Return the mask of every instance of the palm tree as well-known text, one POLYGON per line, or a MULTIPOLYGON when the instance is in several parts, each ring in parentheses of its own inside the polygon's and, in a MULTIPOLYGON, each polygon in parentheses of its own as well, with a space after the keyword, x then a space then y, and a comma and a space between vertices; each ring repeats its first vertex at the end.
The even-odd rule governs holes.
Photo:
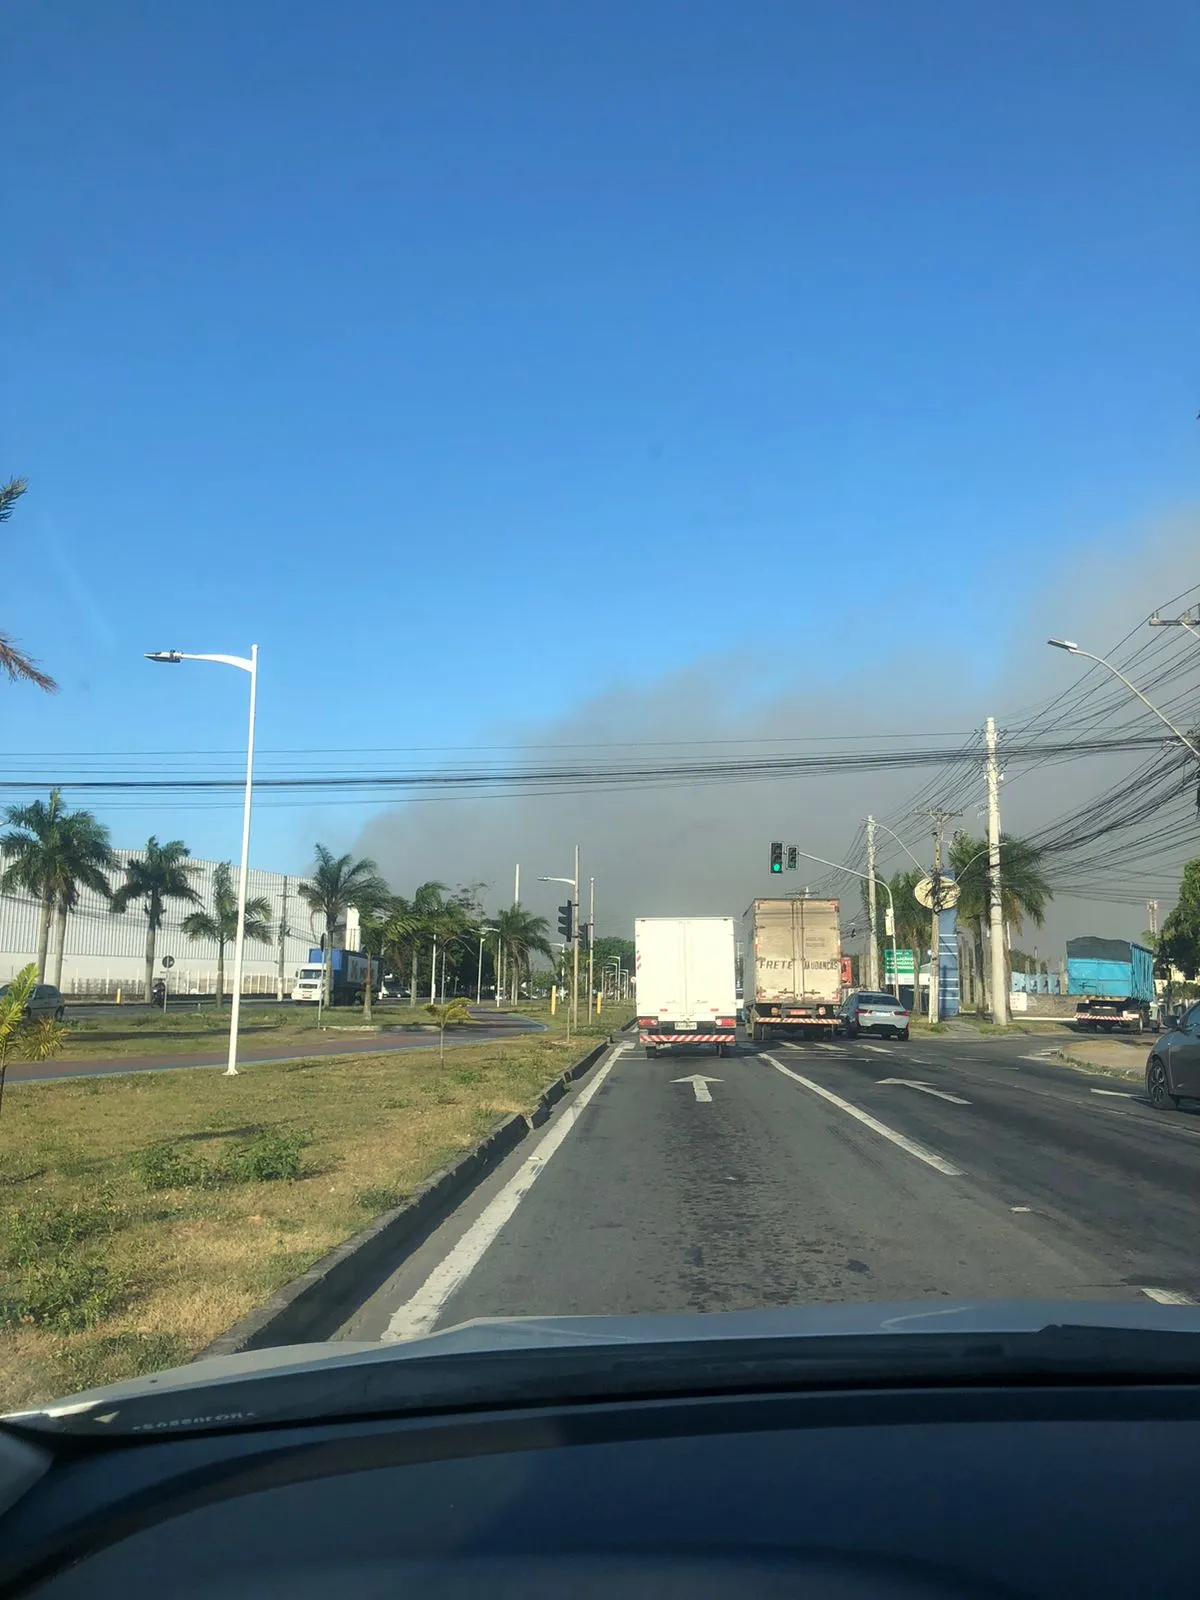
POLYGON ((416 1007, 419 978, 420 950, 431 944, 444 909, 447 886, 436 880, 429 880, 417 888, 407 908, 407 926, 396 942, 397 953, 402 945, 407 946, 411 961, 410 1006, 416 1007))
POLYGON ((432 1019, 439 1032, 439 1064, 444 1066, 444 1037, 447 1026, 456 1026, 470 1024, 474 1021, 470 1013, 466 999, 462 997, 456 997, 439 1004, 429 1003, 424 1009, 432 1019))
POLYGON ((389 897, 389 890, 374 861, 367 858, 356 860, 348 853, 336 858, 327 847, 318 842, 315 846, 315 864, 310 881, 298 884, 299 893, 314 915, 320 917, 324 924, 322 943, 324 963, 324 1001, 328 1005, 331 993, 333 935, 351 907, 368 916, 389 897))
MULTIPOLYGON (((40 669, 34 660, 23 653, 7 635, 0 634, 0 672, 6 673, 10 681, 29 681, 50 693, 57 692, 58 684, 40 669)), ((27 490, 27 480, 12 477, 6 484, 0 485, 0 522, 7 521, 11 516, 15 504, 27 490)))
MULTIPOLYGON (((1000 843, 1001 909, 1004 920, 1016 932, 1020 932, 1026 919, 1040 927, 1044 922, 1046 906, 1054 896, 1041 867, 1041 852, 1027 841, 1017 837, 1002 837, 1000 843)), ((983 975, 984 1003, 989 1010, 992 1004, 988 971, 984 961, 984 930, 989 914, 989 870, 987 841, 960 832, 954 836, 949 852, 949 863, 959 885, 958 916, 971 929, 976 971, 983 975)))
POLYGON ((112 895, 107 871, 116 865, 107 830, 89 811, 70 812, 63 803, 60 788, 52 789, 48 804, 38 800, 27 805, 8 807, 4 814, 11 831, 0 838, 0 846, 10 859, 0 878, 0 890, 22 889, 38 898, 41 904, 37 962, 37 982, 45 981, 51 922, 56 911, 58 916, 58 944, 55 982, 60 986, 67 917, 77 903, 80 886, 90 888, 107 900, 112 895))
MULTIPOLYGON (((231 863, 221 862, 214 868, 212 883, 212 909, 192 912, 182 922, 183 931, 191 940, 205 940, 217 945, 216 1005, 221 1008, 224 1002, 225 950, 228 944, 236 941, 237 927, 237 894, 233 883, 231 863)), ((246 900, 243 937, 260 943, 269 944, 272 940, 271 905, 267 898, 261 896, 246 900)))
POLYGON ((511 979, 511 997, 514 1004, 519 1001, 520 983, 523 976, 528 976, 532 954, 539 954, 550 960, 554 959, 549 939, 549 924, 545 918, 535 916, 514 904, 510 909, 499 912, 495 919, 499 945, 504 954, 507 972, 511 979))
POLYGON ((112 895, 112 911, 122 915, 133 902, 140 902, 147 919, 147 932, 145 952, 145 998, 148 1003, 153 999, 154 968, 157 933, 163 922, 166 900, 177 900, 196 905, 200 899, 189 878, 198 868, 187 861, 190 852, 182 841, 176 840, 161 844, 151 836, 142 855, 130 861, 126 868, 126 881, 112 895))

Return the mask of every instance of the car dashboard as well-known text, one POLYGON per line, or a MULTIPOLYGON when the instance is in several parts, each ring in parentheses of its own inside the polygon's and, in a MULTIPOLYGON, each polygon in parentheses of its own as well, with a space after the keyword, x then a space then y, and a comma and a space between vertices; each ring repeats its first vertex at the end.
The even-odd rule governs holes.
POLYGON ((0 1580, 4 1594, 55 1600, 306 1597, 579 1596, 898 1596, 1175 1594, 1195 1591, 1196 1563, 1185 1498, 1200 1468, 1200 1390, 1187 1384, 1069 1383, 700 1395, 364 1419, 109 1440, 2 1436, 0 1465, 13 1501, 0 1517, 0 1580))

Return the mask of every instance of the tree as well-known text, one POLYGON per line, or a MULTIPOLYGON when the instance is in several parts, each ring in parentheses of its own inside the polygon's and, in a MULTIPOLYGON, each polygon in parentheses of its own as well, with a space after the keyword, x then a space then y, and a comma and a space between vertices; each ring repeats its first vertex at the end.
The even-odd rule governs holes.
POLYGON ((0 879, 0 890, 23 889, 41 902, 36 982, 45 982, 52 917, 58 916, 55 984, 60 986, 67 919, 78 900, 79 887, 88 887, 107 900, 112 896, 107 872, 116 866, 107 829, 88 811, 70 812, 63 802, 60 788, 52 789, 48 804, 41 801, 6 808, 5 818, 12 831, 0 838, 0 845, 10 859, 0 879))
MULTIPOLYGON (((1002 836, 1000 844, 1001 906, 1003 919, 1019 934, 1026 920, 1039 927, 1044 923, 1046 906, 1054 894, 1041 868, 1041 851, 1024 839, 1002 836)), ((990 891, 988 841, 961 833, 955 835, 947 857, 959 886, 958 917, 972 931, 976 970, 984 976, 985 1006, 992 1008, 989 971, 984 960, 984 929, 989 920, 990 891)))
MULTIPOLYGON (((231 863, 223 862, 214 867, 211 908, 190 913, 183 921, 183 932, 193 941, 205 940, 217 945, 217 971, 216 1004, 223 1007, 225 984, 225 950, 227 945, 236 941, 237 925, 237 895, 233 880, 231 863)), ((245 909, 244 935, 246 939, 265 944, 272 943, 271 905, 267 897, 248 898, 245 909)))
POLYGON ((447 1027, 473 1023, 466 998, 456 997, 449 1001, 438 1004, 427 1004, 424 1009, 433 1020, 439 1032, 439 1065, 444 1065, 444 1035, 447 1027))
POLYGON ((549 939, 549 924, 545 918, 536 916, 517 905, 499 912, 494 920, 501 952, 502 950, 513 1005, 519 1002, 521 978, 529 974, 532 955, 539 954, 552 961, 553 955, 549 939))
MULTIPOLYGON (((6 673, 10 681, 23 681, 32 682, 48 693, 57 692, 58 684, 39 668, 35 661, 20 650, 9 636, 0 633, 0 672, 6 673)), ((0 523, 9 520, 16 502, 23 496, 28 487, 27 480, 12 477, 6 484, 0 486, 0 523)))
POLYGON ((1188 862, 1183 871, 1177 903, 1163 924, 1157 952, 1158 961, 1169 971, 1171 967, 1177 968, 1188 981, 1194 981, 1200 974, 1200 858, 1188 862))
POLYGON ((59 1053, 66 1038, 66 1028, 53 1017, 30 1018, 26 1014, 26 1007, 38 980, 35 963, 29 963, 0 993, 0 1108, 2 1104, 8 1063, 12 1053, 18 1053, 28 1060, 39 1061, 48 1059, 59 1053))
POLYGON ((315 864, 310 881, 298 884, 298 892, 313 914, 323 921, 324 1004, 329 1005, 332 987, 332 961, 333 935, 351 907, 368 916, 389 898, 389 889, 373 860, 365 858, 356 861, 349 853, 336 858, 327 847, 318 842, 315 847, 315 864))
POLYGON ((151 836, 141 857, 133 859, 126 868, 126 881, 112 895, 112 911, 123 915, 132 903, 139 902, 148 921, 145 952, 145 999, 149 1004, 153 997, 154 971, 157 932, 162 925, 167 900, 177 900, 194 905, 199 903, 199 896, 189 880, 197 868, 188 862, 189 850, 181 840, 174 840, 161 845, 155 836, 151 836))

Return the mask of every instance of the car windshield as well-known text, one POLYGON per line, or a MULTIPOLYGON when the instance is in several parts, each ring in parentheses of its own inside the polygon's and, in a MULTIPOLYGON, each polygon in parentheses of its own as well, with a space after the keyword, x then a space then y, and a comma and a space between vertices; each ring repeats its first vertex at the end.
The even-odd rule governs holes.
POLYGON ((1200 6, 838 4, 367 4, 209 5, 27 1, 4 7, 4 380, 0 401, 0 713, 0 1412, 229 1355, 363 1344, 386 1353, 467 1325, 508 1349, 555 1319, 861 1313, 1096 1302, 1113 1315, 1200 1307, 1200 833, 1200 588, 1194 364, 1200 213, 1194 201, 1200 6))

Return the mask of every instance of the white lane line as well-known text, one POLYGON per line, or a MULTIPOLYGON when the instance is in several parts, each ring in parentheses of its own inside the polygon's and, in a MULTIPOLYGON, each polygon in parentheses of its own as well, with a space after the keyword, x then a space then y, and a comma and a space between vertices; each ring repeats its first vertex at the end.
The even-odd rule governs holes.
POLYGON ((1159 1304, 1168 1305, 1192 1305, 1196 1302, 1189 1296, 1180 1292, 1147 1286, 1142 1286, 1141 1292, 1159 1304))
POLYGON ((1021 1060, 1044 1064, 1048 1061, 1054 1061, 1057 1057, 1057 1052, 1053 1050, 1049 1050, 1034 1054, 1023 1054, 1018 1058, 1021 1060))
POLYGON ((1032 1207, 1028 1206, 1011 1206, 1010 1211, 1014 1213, 1032 1213, 1032 1207))
POLYGON ((1121 1098, 1133 1099, 1137 1097, 1132 1092, 1124 1091, 1115 1091, 1099 1088, 1091 1087, 1090 1092, 1096 1095, 1121 1098))
POLYGON ((893 1053, 890 1048, 871 1044, 865 1044, 860 1047, 874 1053, 889 1054, 893 1053))
POLYGON ((949 1176, 964 1176, 963 1171, 941 1156, 902 1134, 810 1079, 795 1072, 765 1052, 762 1057, 782 1074, 789 1077, 922 1162, 949 1176))
POLYGON ((392 1314, 382 1342, 410 1339, 431 1331, 449 1298, 464 1282, 534 1184, 607 1077, 622 1053, 618 1048, 574 1102, 548 1130, 536 1148, 414 1294, 392 1314))
POLYGON ((922 1081, 916 1080, 906 1080, 895 1078, 886 1078, 882 1080, 877 1080, 880 1085, 894 1085, 907 1087, 958 1105, 968 1105, 972 1103, 967 1099, 949 1092, 937 1089, 922 1081))

